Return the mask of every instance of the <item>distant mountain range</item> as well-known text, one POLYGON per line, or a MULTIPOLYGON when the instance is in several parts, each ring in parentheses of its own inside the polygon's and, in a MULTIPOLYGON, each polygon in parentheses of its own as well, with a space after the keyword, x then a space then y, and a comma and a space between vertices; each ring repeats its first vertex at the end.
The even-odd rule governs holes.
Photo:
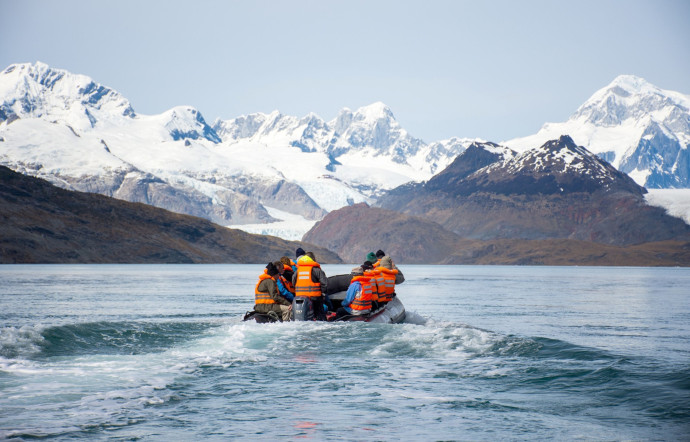
POLYGON ((326 122, 315 115, 298 118, 278 114, 254 114, 208 124, 198 110, 183 105, 157 115, 139 115, 119 93, 86 77, 38 63, 12 65, 0 73, 0 163, 26 174, 43 178, 64 188, 102 194, 133 202, 141 202, 177 212, 200 216, 225 225, 274 222, 268 210, 288 212, 310 220, 319 220, 330 210, 352 203, 368 200, 385 190, 413 179, 425 179, 451 162, 469 142, 454 139, 428 145, 410 136, 395 120, 389 108, 379 102, 353 112, 345 108, 334 121, 326 122))
MULTIPOLYGON (((381 194, 405 183, 429 181, 471 145, 482 140, 458 138, 428 143, 412 136, 398 124, 389 108, 380 102, 355 110, 343 109, 336 118, 328 122, 313 114, 300 118, 273 112, 252 114, 208 124, 199 110, 183 105, 157 115, 139 115, 121 94, 86 77, 38 63, 11 65, 0 74, 0 162, 16 171, 43 178, 63 188, 104 194, 128 201, 144 203, 205 218, 224 225, 267 224, 289 215, 305 220, 295 232, 281 230, 281 235, 299 237, 308 227, 334 209, 359 202, 373 203, 381 194)), ((659 89, 636 77, 622 76, 592 96, 566 123, 550 123, 534 136, 502 143, 521 153, 568 133, 576 144, 587 148, 648 187, 689 187, 690 166, 687 154, 690 137, 689 96, 659 89)))
MULTIPOLYGON (((139 115, 121 94, 86 77, 37 63, 12 65, 0 73, 0 164, 66 189, 94 193, 203 218, 227 226, 297 238, 314 226, 303 238, 358 262, 371 246, 369 231, 357 237, 347 221, 381 233, 371 240, 388 245, 405 261, 451 263, 613 263, 644 265, 629 257, 634 248, 648 265, 688 265, 684 257, 690 236, 689 225, 646 203, 646 188, 690 188, 690 96, 660 89, 634 76, 620 76, 584 103, 566 123, 548 123, 535 135, 498 144, 476 139, 457 138, 428 143, 414 137, 401 127, 383 102, 341 112, 329 122, 313 114, 301 118, 283 115, 278 112, 252 114, 208 124, 198 109, 182 105, 157 115, 139 115), (394 220, 393 224, 371 225, 371 219, 394 220), (280 219, 287 220, 277 227, 262 228, 280 219), (569 255, 555 257, 549 247, 569 255), (396 225, 403 236, 389 230, 396 225), (408 243, 409 251, 396 248, 408 243)), ((56 250, 64 250, 78 235, 78 218, 88 219, 104 212, 88 214, 87 203, 82 204, 62 229, 36 224, 37 217, 13 205, 12 237, 30 244, 53 244, 56 250)), ((141 252, 160 261, 215 262, 231 259, 218 250, 199 252, 141 252)), ((162 216, 147 209, 135 216, 137 206, 112 206, 109 213, 127 212, 122 222, 162 216)), ((116 238, 84 233, 93 251, 116 238)), ((124 262, 127 252, 111 246, 111 261, 124 262)), ((21 258, 55 262, 72 259, 69 253, 61 257, 21 258)), ((179 240, 167 237, 150 249, 165 248, 179 240)), ((40 207, 36 213, 59 213, 64 209, 40 207)), ((238 261, 260 259, 242 246, 245 256, 238 261)), ((28 208, 35 207, 28 198, 41 198, 33 193, 21 200, 28 208)), ((210 223, 196 231, 219 234, 210 223)), ((96 260, 84 248, 80 259, 96 260)), ((92 231, 97 222, 110 222, 103 217, 90 221, 92 231)), ((151 244, 142 236, 130 243, 151 244)), ((271 240, 264 239, 267 248, 277 250, 271 240)), ((93 199, 96 209, 103 203, 93 199)))
POLYGON ((126 202, 100 195, 70 191, 56 187, 44 180, 25 176, 0 165, 0 264, 15 263, 265 263, 276 260, 284 255, 293 257, 295 248, 300 247, 313 251, 322 263, 341 263, 337 255, 320 247, 300 242, 290 242, 279 238, 256 235, 216 225, 204 219, 178 214, 143 204, 126 202))
POLYGON ((680 219, 667 215, 663 209, 647 205, 643 197, 646 191, 629 177, 584 148, 576 145, 570 137, 563 136, 538 148, 519 153, 492 143, 474 143, 449 166, 427 182, 402 185, 380 197, 377 203, 381 208, 360 204, 331 212, 304 236, 305 240, 338 252, 347 261, 359 262, 374 247, 383 249, 401 263, 456 264, 634 265, 690 265, 690 226, 680 219))

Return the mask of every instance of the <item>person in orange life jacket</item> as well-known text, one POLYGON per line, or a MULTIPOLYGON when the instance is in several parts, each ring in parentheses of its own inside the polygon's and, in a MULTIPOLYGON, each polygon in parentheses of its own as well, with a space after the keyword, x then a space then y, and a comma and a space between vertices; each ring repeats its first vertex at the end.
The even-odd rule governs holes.
POLYGON ((386 255, 384 251, 378 250, 375 255, 378 260, 374 263, 374 267, 379 267, 381 263, 384 259, 390 261, 390 266, 387 266, 389 269, 398 271, 395 275, 395 284, 402 284, 405 280, 404 276, 400 270, 393 262, 391 256, 386 255))
POLYGON ((381 258, 385 256, 385 253, 381 250, 379 250, 375 253, 371 252, 367 255, 367 259, 372 265, 373 269, 371 270, 372 276, 371 282, 372 281, 374 293, 374 300, 377 301, 377 306, 382 307, 386 302, 386 285, 384 275, 380 268, 381 258))
POLYGON ((291 284, 292 278, 296 268, 295 262, 288 257, 284 256, 280 258, 280 260, 283 266, 284 271, 282 274, 285 279, 289 282, 291 287, 287 287, 294 295, 294 288, 291 284))
POLYGON ((372 304, 372 288, 370 284, 370 276, 365 276, 362 266, 354 268, 351 272, 352 279, 345 298, 342 303, 342 306, 337 310, 335 320, 350 315, 354 316, 367 314, 371 312, 372 304))
POLYGON ((371 262, 367 260, 361 266, 363 271, 363 275, 370 278, 369 282, 372 292, 372 305, 371 312, 375 311, 379 308, 378 299, 378 292, 377 277, 380 272, 376 272, 371 262))
POLYGON ((377 269, 380 264, 380 260, 377 257, 376 253, 371 252, 367 254, 365 263, 368 262, 372 265, 366 268, 364 272, 368 271, 371 278, 370 283, 372 284, 373 296, 373 302, 374 300, 373 309, 375 310, 379 308, 379 297, 383 299, 385 296, 385 282, 382 273, 377 269))
POLYGON ((312 252, 308 252, 297 260, 297 272, 294 273, 292 281, 296 291, 295 296, 307 296, 311 298, 314 309, 314 314, 317 321, 326 320, 324 304, 324 299, 331 307, 332 305, 326 294, 327 290, 328 282, 326 275, 321 268, 312 252))
MULTIPOLYGON (((276 282, 280 295, 291 303, 294 298, 294 293, 290 289, 293 285, 284 277, 285 267, 281 261, 277 261, 273 263, 279 273, 276 278, 276 282)), ((290 277, 291 280, 291 274, 290 277)))
POLYGON ((279 274, 278 270, 273 263, 269 263, 266 267, 266 271, 259 276, 259 281, 256 286, 255 291, 255 303, 254 310, 259 313, 275 312, 281 314, 283 321, 290 321, 292 307, 291 303, 280 295, 277 288, 276 279, 279 274))
POLYGON ((380 260, 380 264, 377 268, 377 271, 381 273, 377 279, 379 299, 379 303, 386 303, 392 300, 392 298, 396 296, 395 291, 395 281, 398 270, 394 268, 392 260, 389 256, 383 256, 380 260), (381 295, 381 283, 383 279, 384 291, 383 297, 381 295))

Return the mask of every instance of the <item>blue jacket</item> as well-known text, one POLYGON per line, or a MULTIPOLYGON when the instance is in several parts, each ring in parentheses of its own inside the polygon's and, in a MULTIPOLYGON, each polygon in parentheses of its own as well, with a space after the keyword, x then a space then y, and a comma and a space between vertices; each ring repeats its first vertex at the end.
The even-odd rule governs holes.
POLYGON ((280 279, 281 278, 277 278, 277 283, 279 294, 288 300, 288 301, 292 302, 294 298, 294 296, 285 286, 280 279))
POLYGON ((353 314, 353 310, 349 306, 354 300, 358 291, 359 293, 362 289, 361 283, 358 281, 354 281, 356 282, 352 282, 348 288, 345 299, 343 300, 341 305, 348 313, 353 314))

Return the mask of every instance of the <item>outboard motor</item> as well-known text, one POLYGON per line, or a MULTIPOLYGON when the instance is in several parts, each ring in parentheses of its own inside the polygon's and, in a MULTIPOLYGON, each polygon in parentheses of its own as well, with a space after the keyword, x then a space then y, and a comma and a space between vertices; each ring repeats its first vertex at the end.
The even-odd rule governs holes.
POLYGON ((293 317, 293 321, 314 321, 314 311, 311 298, 302 296, 298 296, 294 298, 292 305, 293 317))

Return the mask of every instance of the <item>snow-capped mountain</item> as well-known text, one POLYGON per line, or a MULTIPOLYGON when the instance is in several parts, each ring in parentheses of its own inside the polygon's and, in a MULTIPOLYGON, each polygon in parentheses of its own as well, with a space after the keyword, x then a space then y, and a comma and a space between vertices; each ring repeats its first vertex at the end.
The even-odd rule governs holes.
MULTIPOLYGON (((86 77, 37 63, 12 65, 0 73, 0 164, 69 189, 98 193, 199 216, 226 225, 243 225, 245 229, 296 239, 329 211, 360 202, 373 202, 377 196, 404 183, 426 181, 444 169, 472 144, 490 145, 480 140, 456 138, 427 144, 402 128, 387 105, 379 102, 354 110, 344 109, 330 122, 312 113, 302 118, 276 112, 251 114, 208 124, 199 110, 181 105, 157 115, 139 115, 123 95, 86 77), (261 225, 280 219, 286 221, 272 229, 261 225)), ((537 135, 507 143, 518 150, 541 146, 544 141, 569 133, 578 145, 583 145, 652 188, 660 183, 681 187, 688 184, 689 96, 661 90, 637 78, 624 75, 594 95, 568 122, 546 125, 537 135)))
POLYGON ((6 121, 10 122, 18 118, 40 118, 55 122, 66 123, 77 130, 92 129, 101 121, 121 121, 135 118, 136 114, 128 101, 118 93, 109 88, 96 83, 87 76, 72 74, 62 70, 52 69, 41 62, 34 64, 19 64, 10 66, 2 72, 0 84, 0 122, 6 121))
MULTIPOLYGON (((344 205, 367 201, 385 190, 411 180, 427 179, 437 170, 444 167, 472 141, 455 139, 428 145, 402 129, 387 106, 379 102, 353 111, 345 109, 330 123, 313 114, 301 118, 274 113, 249 115, 208 125, 199 110, 186 106, 179 106, 157 115, 138 115, 127 100, 115 91, 87 77, 36 63, 11 65, 0 74, 0 162, 18 171, 43 178, 68 189, 100 193, 131 201, 147 203, 179 212, 201 216, 226 225, 265 223, 277 220, 268 213, 282 214, 299 224, 302 233, 329 211, 344 205)), ((302 236, 295 231, 290 235, 282 231, 282 236, 302 236)))
POLYGON ((474 143, 447 168, 425 183, 410 184, 391 190, 376 201, 380 207, 433 221, 464 238, 488 240, 500 238, 525 239, 566 238, 611 244, 626 245, 673 239, 685 241, 690 237, 690 227, 679 219, 668 215, 662 209, 646 204, 644 196, 645 190, 632 179, 583 147, 576 145, 570 137, 563 136, 520 154, 491 143, 474 143))
MULTIPOLYGON (((412 136, 399 125, 389 107, 382 103, 378 102, 355 110, 343 109, 334 120, 327 122, 313 113, 301 118, 283 115, 276 111, 269 114, 258 113, 239 117, 229 120, 216 120, 212 127, 227 145, 253 143, 274 146, 296 148, 305 153, 325 154, 328 161, 327 170, 341 175, 340 166, 370 167, 362 163, 373 164, 389 173, 420 179, 428 178, 445 166, 475 140, 454 138, 429 144, 412 136)), ((390 184, 380 183, 385 190, 390 184)), ((361 186, 366 187, 369 183, 363 182, 361 186)))
POLYGON ((505 142, 509 147, 519 150, 530 149, 541 145, 548 140, 567 134, 578 144, 599 155, 621 171, 629 174, 639 184, 651 188, 686 188, 690 186, 690 95, 660 89, 641 78, 630 75, 623 75, 616 78, 612 83, 598 91, 579 108, 565 123, 546 123, 537 134, 505 142))
POLYGON ((549 141, 537 148, 531 149, 514 156, 505 155, 503 161, 498 161, 474 173, 468 180, 477 189, 489 189, 497 193, 521 193, 525 194, 539 193, 544 195, 602 191, 604 192, 623 191, 640 196, 647 192, 644 188, 636 184, 630 177, 614 168, 608 163, 581 146, 577 146, 570 136, 562 136, 558 139, 549 141))

